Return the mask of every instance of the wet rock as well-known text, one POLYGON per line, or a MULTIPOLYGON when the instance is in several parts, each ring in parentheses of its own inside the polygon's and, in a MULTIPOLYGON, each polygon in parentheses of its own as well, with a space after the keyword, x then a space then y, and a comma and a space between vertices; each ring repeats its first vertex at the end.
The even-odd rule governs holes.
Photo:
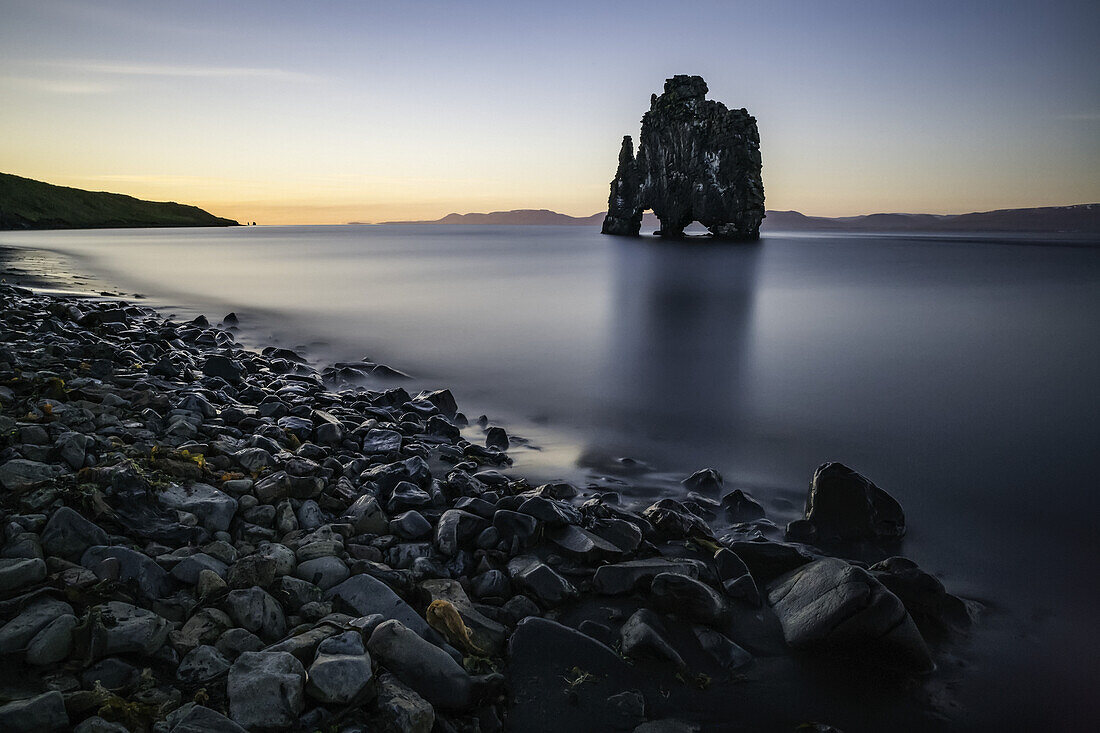
POLYGON ((720 632, 705 626, 694 626, 692 630, 701 647, 718 665, 727 670, 735 670, 746 665, 752 661, 752 655, 720 632))
POLYGON ((362 440, 362 452, 367 455, 384 455, 397 454, 400 450, 402 443, 402 437, 399 432, 391 430, 371 429, 362 440))
POLYGON ((60 467, 40 462, 20 458, 7 461, 0 466, 0 486, 9 491, 22 492, 40 485, 52 480, 62 473, 60 467))
POLYGON ((966 603, 957 597, 948 593, 942 583, 935 577, 921 570, 917 564, 903 557, 893 557, 871 566, 870 574, 901 600, 922 633, 940 633, 964 630, 970 627, 972 622, 966 603))
POLYGON ((836 558, 826 558, 797 569, 775 580, 767 589, 768 600, 778 617, 788 644, 795 648, 824 649, 875 661, 882 665, 913 672, 929 672, 934 666, 924 641, 901 601, 866 571, 836 558))
POLYGON ((26 659, 27 663, 36 666, 45 666, 55 664, 64 660, 69 656, 73 646, 73 632, 77 625, 77 618, 69 613, 57 617, 36 634, 27 646, 26 659))
POLYGON ((211 377, 218 377, 231 384, 236 384, 240 382, 245 373, 243 366, 237 362, 224 356, 213 355, 207 358, 202 366, 202 371, 204 375, 211 377))
POLYGON ((0 730, 12 733, 39 733, 43 731, 59 731, 69 728, 69 718, 65 708, 64 699, 59 691, 50 691, 34 697, 9 703, 0 708, 0 730))
POLYGON ((547 530, 546 535, 548 540, 552 543, 565 555, 588 563, 592 563, 602 558, 619 557, 624 553, 615 545, 593 533, 574 525, 566 526, 547 530))
POLYGON ((427 641, 398 621, 390 620, 379 625, 373 632, 367 645, 368 651, 402 682, 411 688, 434 706, 455 710, 467 709, 472 700, 473 684, 469 674, 446 652, 427 641))
POLYGON ((283 610, 274 598, 259 587, 230 591, 225 600, 226 612, 236 625, 258 634, 262 637, 273 640, 283 636, 287 630, 283 610))
POLYGON ((32 601, 12 620, 0 627, 0 654, 13 654, 26 647, 34 636, 59 616, 73 615, 73 605, 47 597, 32 601))
POLYGON ((370 656, 366 654, 362 638, 358 631, 350 631, 328 638, 320 644, 315 658, 308 671, 306 692, 311 697, 323 703, 334 704, 347 704, 359 697, 371 682, 372 672, 370 656))
POLYGON ((536 541, 539 528, 538 520, 527 514, 502 509, 495 513, 493 519, 493 525, 503 541, 510 544, 516 542, 521 549, 532 546, 536 541))
POLYGON ((648 587, 654 577, 662 573, 671 572, 693 578, 704 576, 709 572, 705 564, 700 561, 684 558, 672 558, 656 557, 654 558, 638 559, 599 567, 593 577, 593 588, 599 593, 607 595, 618 595, 630 593, 640 586, 648 587))
POLYGON ((96 658, 127 653, 149 656, 158 651, 168 638, 169 624, 164 618, 151 611, 119 601, 111 601, 96 607, 92 611, 98 620, 93 619, 91 623, 92 656, 96 658))
POLYGON ((222 578, 226 576, 228 569, 224 563, 204 553, 200 552, 183 559, 172 568, 170 575, 185 584, 192 585, 198 583, 200 574, 205 570, 214 573, 217 577, 222 578))
POLYGON ((517 556, 508 562, 508 571, 512 580, 518 587, 534 596, 539 602, 549 607, 557 606, 578 596, 578 591, 571 583, 546 564, 531 556, 517 556))
POLYGON ((562 501, 557 501, 541 496, 534 496, 521 503, 517 511, 532 516, 548 527, 564 527, 570 525, 580 524, 582 518, 580 512, 574 507, 562 501))
POLYGON ((713 534, 705 521, 692 513, 680 502, 670 499, 662 499, 649 506, 643 513, 643 517, 651 523, 658 538, 665 540, 682 540, 692 537, 708 539, 713 539, 713 534))
POLYGON ((903 511, 897 501, 862 475, 842 464, 836 462, 823 464, 816 470, 809 489, 804 518, 788 526, 788 539, 826 545, 867 540, 897 540, 905 534, 905 520, 903 511))
POLYGON ((176 672, 177 678, 184 683, 193 684, 204 684, 214 679, 230 668, 230 662, 222 653, 212 646, 206 645, 200 645, 191 650, 181 661, 176 672))
POLYGON ((165 720, 169 733, 245 733, 245 729, 220 713, 207 707, 202 706, 195 703, 187 703, 168 714, 165 720))
POLYGON ((765 584, 779 576, 812 561, 812 557, 798 547, 789 544, 765 541, 733 541, 728 547, 747 567, 759 586, 765 584))
POLYGON ((171 485, 157 493, 158 501, 169 507, 196 515, 204 527, 213 532, 227 530, 233 517, 237 510, 237 500, 211 486, 201 483, 195 483, 190 486, 171 485))
POLYGON ((43 547, 49 554, 72 560, 78 558, 91 546, 107 544, 107 533, 102 529, 69 507, 62 506, 53 513, 42 532, 41 538, 43 547))
POLYGON ((348 578, 349 572, 347 565, 338 558, 329 556, 317 558, 300 563, 294 573, 296 577, 309 582, 324 590, 330 589, 348 578))
POLYGON ((215 644, 215 648, 228 659, 234 660, 242 653, 248 651, 261 651, 265 645, 259 637, 246 629, 240 628, 231 628, 223 632, 218 638, 215 644))
POLYGON ((671 663, 677 670, 687 667, 679 653, 675 650, 666 638, 667 632, 659 616, 649 609, 638 609, 627 621, 620 630, 621 651, 630 658, 651 657, 671 663))
POLYGON ((709 586, 695 579, 674 573, 661 573, 653 578, 650 591, 656 605, 666 612, 707 625, 717 625, 727 618, 729 611, 728 606, 722 596, 709 586))
POLYGON ((720 503, 727 519, 732 522, 736 523, 751 522, 765 517, 765 512, 762 506, 754 499, 739 488, 723 496, 720 503))
POLYGON ((751 605, 760 606, 761 598, 758 587, 751 575, 747 566, 736 554, 725 548, 721 548, 714 554, 715 566, 719 582, 728 597, 745 601, 751 605))
POLYGON ((375 704, 381 724, 382 733, 430 733, 435 723, 435 713, 432 705, 390 673, 381 673, 378 679, 378 690, 375 704))
POLYGON ((645 721, 645 711, 646 705, 644 696, 638 690, 630 690, 611 696, 607 699, 608 710, 613 719, 612 728, 620 730, 629 730, 634 728, 645 721))
POLYGON ((230 715, 235 722, 246 729, 260 728, 284 729, 294 727, 304 706, 303 691, 305 680, 305 671, 301 663, 291 654, 284 652, 245 652, 240 655, 230 668, 227 685, 230 715))
POLYGON ((376 498, 368 495, 362 495, 349 507, 344 518, 351 523, 353 530, 356 534, 385 534, 388 530, 388 519, 382 510, 376 498))
POLYGON ((118 579, 124 581, 133 581, 146 599, 159 599, 169 594, 171 585, 167 572, 152 559, 136 551, 123 547, 92 546, 81 556, 81 565, 94 571, 101 563, 112 560, 118 563, 118 579))
POLYGON ((510 446, 508 435, 504 429, 496 426, 486 428, 486 437, 485 441, 486 447, 497 450, 506 451, 510 446))
POLYGON ((408 481, 401 481, 396 484, 386 505, 386 510, 392 514, 398 512, 425 506, 431 504, 431 496, 425 491, 408 481))
POLYGON ((0 558, 0 592, 15 590, 41 582, 46 578, 47 570, 45 562, 39 558, 0 558))
POLYGON ((602 229, 605 234, 638 235, 644 210, 652 209, 661 222, 661 235, 678 237, 693 220, 704 224, 714 236, 739 240, 756 240, 765 214, 758 132, 755 119, 743 109, 728 110, 722 103, 705 99, 707 85, 700 76, 677 75, 665 81, 664 94, 652 96, 650 110, 643 116, 639 150, 635 158, 629 136, 624 139, 602 229))
POLYGON ((432 531, 432 525, 418 511, 412 510, 398 515, 390 520, 390 533, 405 539, 417 539, 426 535, 432 531))
POLYGON ((399 597, 383 582, 369 575, 362 574, 353 576, 326 592, 324 597, 337 601, 337 607, 347 609, 356 616, 362 617, 377 613, 385 618, 399 621, 406 627, 422 635, 429 633, 429 628, 424 620, 404 601, 399 597))
POLYGON ((716 494, 721 491, 723 484, 723 478, 720 472, 713 468, 708 468, 695 472, 680 483, 689 491, 694 491, 706 494, 716 494))
POLYGON ((233 622, 225 612, 215 608, 202 608, 184 623, 182 627, 171 632, 170 637, 173 647, 182 652, 186 652, 199 645, 206 644, 213 644, 220 636, 224 632, 233 626, 233 622))
POLYGON ((452 556, 456 554, 461 544, 473 537, 486 528, 487 522, 480 516, 458 509, 450 509, 443 513, 436 526, 435 535, 435 543, 442 554, 452 556))

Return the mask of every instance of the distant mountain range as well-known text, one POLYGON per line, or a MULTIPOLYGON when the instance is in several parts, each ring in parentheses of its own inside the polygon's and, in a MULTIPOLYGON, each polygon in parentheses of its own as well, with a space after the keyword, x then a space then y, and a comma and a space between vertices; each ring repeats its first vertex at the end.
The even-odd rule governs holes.
POLYGON ((229 226, 239 225, 236 221, 215 216, 197 207, 171 202, 151 202, 120 194, 89 191, 50 184, 9 174, 0 173, 0 230, 34 229, 229 226))
MULTIPOLYGON (((1083 204, 1071 206, 997 210, 956 215, 885 213, 836 218, 808 216, 796 211, 768 211, 762 229, 773 231, 957 232, 992 231, 1017 231, 1079 233, 1100 233, 1100 204, 1083 204)), ((558 225, 599 226, 605 214, 601 212, 585 217, 575 217, 544 209, 523 209, 488 213, 450 214, 438 220, 424 221, 390 221, 383 224, 458 225, 558 225)), ((643 232, 659 229, 659 222, 652 213, 646 213, 643 219, 643 232)))

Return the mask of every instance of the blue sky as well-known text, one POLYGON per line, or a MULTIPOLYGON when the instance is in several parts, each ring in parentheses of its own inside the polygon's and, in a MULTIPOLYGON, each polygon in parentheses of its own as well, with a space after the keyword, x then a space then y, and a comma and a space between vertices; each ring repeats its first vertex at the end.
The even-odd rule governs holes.
POLYGON ((771 2, 500 3, 426 2, 98 2, 0 0, 0 93, 6 101, 0 120, 0 170, 70 185, 197 203, 226 216, 277 223, 315 223, 439 216, 450 212, 535 207, 586 215, 604 207, 622 134, 636 134, 650 95, 673 73, 701 73, 709 83, 711 97, 752 112, 760 122, 767 207, 827 215, 891 211, 951 212, 1100 201, 1100 2, 771 2))

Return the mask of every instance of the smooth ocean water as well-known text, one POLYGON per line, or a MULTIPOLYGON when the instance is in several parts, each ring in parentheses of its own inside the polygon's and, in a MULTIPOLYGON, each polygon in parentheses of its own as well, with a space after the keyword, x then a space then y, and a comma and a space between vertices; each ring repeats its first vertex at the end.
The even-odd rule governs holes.
POLYGON ((579 227, 348 226, 0 233, 0 244, 52 250, 76 258, 78 269, 182 315, 239 313, 243 341, 301 346, 320 362, 368 356, 416 375, 417 385, 450 387, 470 417, 483 413, 533 444, 515 449, 516 473, 616 487, 639 497, 679 491, 677 480, 703 466, 719 468, 729 487, 748 488, 780 526, 798 514, 813 469, 824 460, 841 460, 900 499, 911 529, 903 550, 956 592, 988 603, 988 619, 960 659, 965 668, 943 693, 952 719, 964 725, 1085 720, 1100 682, 1096 620, 1098 561, 1094 495, 1100 488, 1100 246, 1053 237, 768 234, 755 246, 613 238, 579 227), (630 472, 618 459, 628 455, 652 470, 630 472))

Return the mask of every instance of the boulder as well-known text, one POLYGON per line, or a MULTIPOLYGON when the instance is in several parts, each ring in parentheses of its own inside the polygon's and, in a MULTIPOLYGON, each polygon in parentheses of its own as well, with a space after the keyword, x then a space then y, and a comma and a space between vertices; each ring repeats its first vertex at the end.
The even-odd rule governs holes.
POLYGON ((358 631, 349 631, 328 638, 319 645, 316 656, 308 671, 306 693, 311 697, 325 704, 347 704, 358 698, 371 681, 372 675, 371 659, 366 653, 362 638, 358 631))
POLYGON ((721 595, 709 586, 695 579, 674 573, 661 573, 653 578, 650 590, 655 604, 666 612, 707 625, 718 625, 728 617, 729 611, 727 604, 721 595))
POLYGON ((769 584, 766 595, 782 626, 785 639, 791 647, 801 649, 823 649, 865 659, 884 666, 919 673, 932 671, 934 665, 924 640, 901 601, 865 570, 835 558, 825 558, 796 569, 769 584))
POLYGON ((375 703, 375 708, 380 719, 382 733, 431 733, 435 722, 435 713, 432 705, 390 673, 381 673, 378 678, 377 697, 375 703))
POLYGON ((398 621, 391 620, 382 623, 373 632, 367 645, 368 651, 399 679, 433 705, 451 710, 464 710, 472 702, 473 682, 470 676, 447 652, 427 641, 398 621))
POLYGON ((165 506, 196 515, 203 526, 212 532, 228 530, 232 519, 237 510, 237 500, 213 487, 202 483, 194 483, 189 487, 173 484, 157 493, 158 500, 165 506))
POLYGON ((235 722, 246 729, 284 729, 296 726, 304 705, 303 692, 306 673, 301 663, 291 654, 284 652, 243 652, 229 669, 227 687, 230 715, 235 722))
POLYGON ((377 613, 384 618, 400 621, 403 625, 421 635, 429 634, 429 625, 409 605, 398 596, 383 582, 367 574, 358 574, 329 589, 324 597, 338 602, 338 607, 346 608, 356 616, 362 617, 377 613))
POLYGON ((41 537, 42 544, 47 553, 69 560, 78 559, 90 547, 98 545, 106 545, 108 541, 107 534, 104 530, 69 507, 62 506, 53 513, 42 532, 41 537))
POLYGON ((10 733, 39 733, 69 729, 69 720, 61 691, 50 691, 37 696, 9 703, 0 708, 0 730, 10 733))
POLYGON ((647 587, 656 575, 667 572, 671 572, 697 579, 710 571, 702 561, 684 558, 653 557, 600 566, 593 577, 593 588, 599 593, 607 595, 617 595, 629 593, 643 585, 647 587))
POLYGON ((905 534, 905 518, 902 508, 895 499, 859 473, 838 462, 822 464, 814 473, 807 498, 804 518, 788 524, 787 535, 789 539, 823 545, 862 541, 897 540, 905 534))

